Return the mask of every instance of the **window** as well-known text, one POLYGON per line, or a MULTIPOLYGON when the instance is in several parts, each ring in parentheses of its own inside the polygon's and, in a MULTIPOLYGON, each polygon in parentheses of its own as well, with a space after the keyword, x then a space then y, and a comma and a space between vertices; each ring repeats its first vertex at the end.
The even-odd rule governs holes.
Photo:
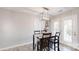
POLYGON ((68 42, 72 42, 72 20, 70 19, 68 20, 64 20, 64 41, 68 42))
POLYGON ((54 34, 57 32, 59 32, 59 21, 55 21, 54 24, 54 34))

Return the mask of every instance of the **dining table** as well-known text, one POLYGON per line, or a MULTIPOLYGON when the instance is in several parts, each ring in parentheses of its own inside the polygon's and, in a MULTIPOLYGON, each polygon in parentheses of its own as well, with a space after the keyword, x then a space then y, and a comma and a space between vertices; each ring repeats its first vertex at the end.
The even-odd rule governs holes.
MULTIPOLYGON (((43 39, 48 38, 50 37, 43 37, 45 38, 42 37, 44 33, 46 34, 47 33, 52 33, 50 32, 43 32, 38 34, 33 34, 33 50, 38 50, 38 44, 37 43, 42 41, 43 39)), ((40 48, 41 50, 41 45, 40 48)))

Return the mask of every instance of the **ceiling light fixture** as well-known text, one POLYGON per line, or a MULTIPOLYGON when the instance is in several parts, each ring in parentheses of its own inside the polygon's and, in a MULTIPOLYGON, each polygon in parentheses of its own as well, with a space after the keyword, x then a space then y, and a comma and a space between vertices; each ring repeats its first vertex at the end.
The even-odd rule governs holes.
POLYGON ((49 16, 48 11, 49 9, 45 7, 43 7, 42 18, 42 20, 49 20, 49 16))
POLYGON ((48 13, 49 9, 45 7, 41 7, 43 8, 42 16, 42 20, 45 22, 44 26, 45 24, 44 30, 48 31, 49 26, 49 22, 50 18, 48 13))

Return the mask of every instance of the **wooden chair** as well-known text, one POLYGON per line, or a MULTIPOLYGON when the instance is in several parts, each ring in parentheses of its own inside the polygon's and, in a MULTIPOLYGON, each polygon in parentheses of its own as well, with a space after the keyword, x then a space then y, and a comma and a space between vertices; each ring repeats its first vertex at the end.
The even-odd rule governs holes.
POLYGON ((37 30, 35 32, 34 30, 33 39, 33 50, 35 50, 37 44, 36 41, 36 35, 41 33, 39 32, 41 31, 37 30))
POLYGON ((57 48, 57 51, 61 50, 59 48, 59 42, 60 32, 56 32, 54 39, 54 50, 55 52, 57 48))
POLYGON ((42 37, 44 38, 47 37, 51 37, 51 33, 43 33, 42 37))
POLYGON ((34 34, 40 34, 40 30, 36 30, 35 32, 34 30, 34 34))
POLYGON ((51 33, 43 33, 42 38, 40 41, 40 50, 45 50, 43 51, 47 50, 45 51, 49 50, 47 51, 51 50, 49 48, 49 43, 51 35, 51 33))

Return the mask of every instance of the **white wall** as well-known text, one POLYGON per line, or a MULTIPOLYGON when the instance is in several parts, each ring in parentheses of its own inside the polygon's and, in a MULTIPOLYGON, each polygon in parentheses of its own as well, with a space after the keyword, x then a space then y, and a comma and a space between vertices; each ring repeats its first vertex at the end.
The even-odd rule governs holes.
POLYGON ((79 8, 76 9, 72 10, 71 10, 62 14, 52 17, 51 24, 51 30, 53 33, 53 22, 55 21, 59 21, 60 23, 60 29, 59 29, 61 33, 60 42, 64 43, 65 44, 70 45, 74 47, 77 47, 78 49, 79 43, 79 37, 78 39, 79 35, 79 29, 78 31, 79 27, 78 24, 79 26, 78 22, 79 24, 79 8), (65 18, 66 17, 70 17, 68 18, 72 19, 73 23, 72 22, 73 26, 72 29, 73 27, 73 35, 72 33, 73 39, 72 37, 73 42, 72 43, 68 43, 63 41, 63 22, 65 18))
POLYGON ((20 44, 30 42, 32 42, 33 39, 32 38, 33 33, 34 29, 38 29, 40 27, 39 22, 39 17, 35 15, 27 13, 17 12, 3 9, 0 9, 0 48, 10 47, 11 46, 20 44), (34 24, 35 23, 37 24, 34 24))

